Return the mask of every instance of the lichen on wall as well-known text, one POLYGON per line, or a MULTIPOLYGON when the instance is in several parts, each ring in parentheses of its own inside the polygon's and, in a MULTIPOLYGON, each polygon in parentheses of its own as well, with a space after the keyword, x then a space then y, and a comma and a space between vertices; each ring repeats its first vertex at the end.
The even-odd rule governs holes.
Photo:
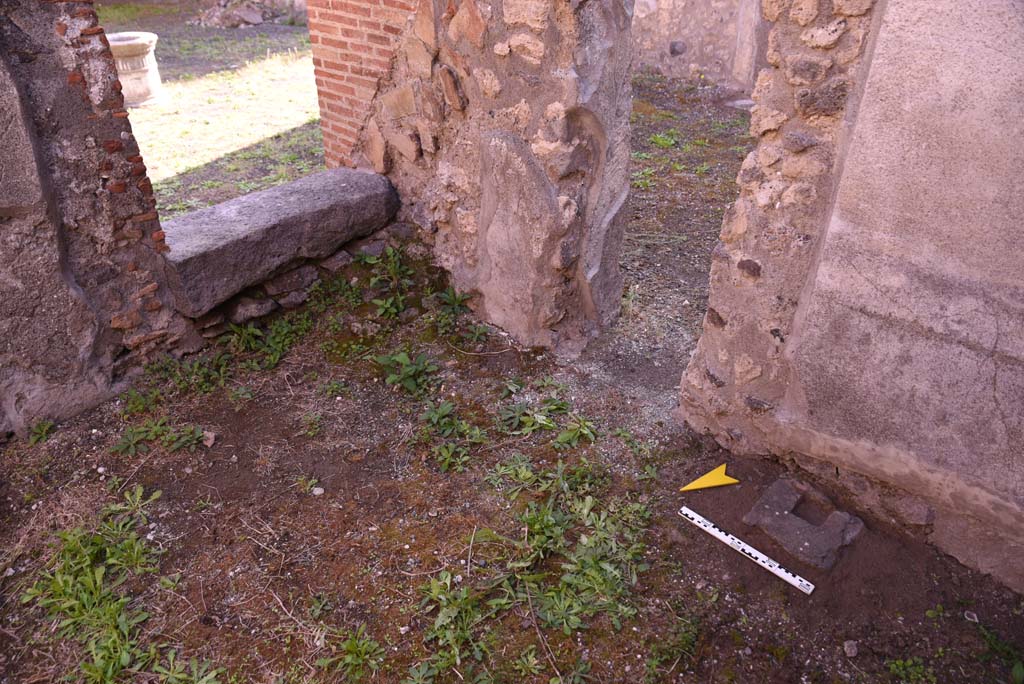
POLYGON ((475 293, 481 314, 525 343, 574 352, 582 348, 587 338, 614 319, 620 306, 621 276, 617 267, 622 233, 622 210, 628 190, 630 87, 630 3, 616 0, 567 3, 550 0, 508 0, 497 2, 422 0, 399 42, 390 74, 383 80, 353 154, 356 163, 388 174, 402 196, 405 214, 425 229, 440 264, 450 271, 457 289, 475 293))

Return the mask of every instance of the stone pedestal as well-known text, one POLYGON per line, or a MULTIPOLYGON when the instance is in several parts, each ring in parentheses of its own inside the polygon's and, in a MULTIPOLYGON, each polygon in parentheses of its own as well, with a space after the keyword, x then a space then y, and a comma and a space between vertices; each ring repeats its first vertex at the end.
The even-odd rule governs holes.
POLYGON ((158 38, 157 34, 146 32, 121 32, 107 35, 114 58, 126 106, 131 107, 138 107, 155 103, 162 98, 162 85, 155 55, 155 48, 158 38))

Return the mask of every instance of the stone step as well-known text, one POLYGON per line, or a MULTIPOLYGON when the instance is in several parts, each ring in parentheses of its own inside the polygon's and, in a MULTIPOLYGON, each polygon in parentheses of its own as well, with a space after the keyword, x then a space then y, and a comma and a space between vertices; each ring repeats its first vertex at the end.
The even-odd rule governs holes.
POLYGON ((177 310, 188 317, 199 317, 246 288, 263 282, 287 265, 306 259, 326 258, 352 239, 363 237, 387 225, 396 214, 400 203, 396 192, 387 178, 370 172, 348 169, 332 169, 308 176, 293 182, 243 196, 166 221, 163 225, 166 243, 171 249, 166 255, 169 266, 168 278, 177 310))

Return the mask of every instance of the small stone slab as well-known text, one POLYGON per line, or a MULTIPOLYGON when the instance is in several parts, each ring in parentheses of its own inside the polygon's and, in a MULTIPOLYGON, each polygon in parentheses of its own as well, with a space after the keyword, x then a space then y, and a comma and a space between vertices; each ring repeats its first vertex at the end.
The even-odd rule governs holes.
POLYGON ((198 317, 246 288, 261 283, 288 264, 304 258, 319 259, 335 253, 343 244, 376 231, 389 223, 399 209, 399 198, 388 179, 375 173, 351 169, 332 169, 286 184, 240 197, 169 220, 163 226, 168 247, 169 279, 177 310, 188 317, 198 317))
POLYGON ((744 523, 758 527, 799 560, 821 569, 829 569, 836 563, 839 549, 853 541, 864 528, 863 522, 857 517, 841 511, 832 511, 821 525, 815 525, 792 512, 807 493, 827 502, 824 496, 819 494, 803 483, 788 479, 779 479, 770 486, 743 519, 744 523))

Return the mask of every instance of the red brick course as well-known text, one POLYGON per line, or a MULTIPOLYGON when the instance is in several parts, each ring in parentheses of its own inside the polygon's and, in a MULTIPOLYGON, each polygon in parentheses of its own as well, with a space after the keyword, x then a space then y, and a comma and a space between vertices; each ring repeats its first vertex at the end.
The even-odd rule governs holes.
POLYGON ((350 165, 352 148, 368 114, 372 98, 380 80, 389 70, 392 56, 409 17, 416 8, 415 3, 402 0, 308 0, 309 25, 327 165, 331 167, 350 165))

